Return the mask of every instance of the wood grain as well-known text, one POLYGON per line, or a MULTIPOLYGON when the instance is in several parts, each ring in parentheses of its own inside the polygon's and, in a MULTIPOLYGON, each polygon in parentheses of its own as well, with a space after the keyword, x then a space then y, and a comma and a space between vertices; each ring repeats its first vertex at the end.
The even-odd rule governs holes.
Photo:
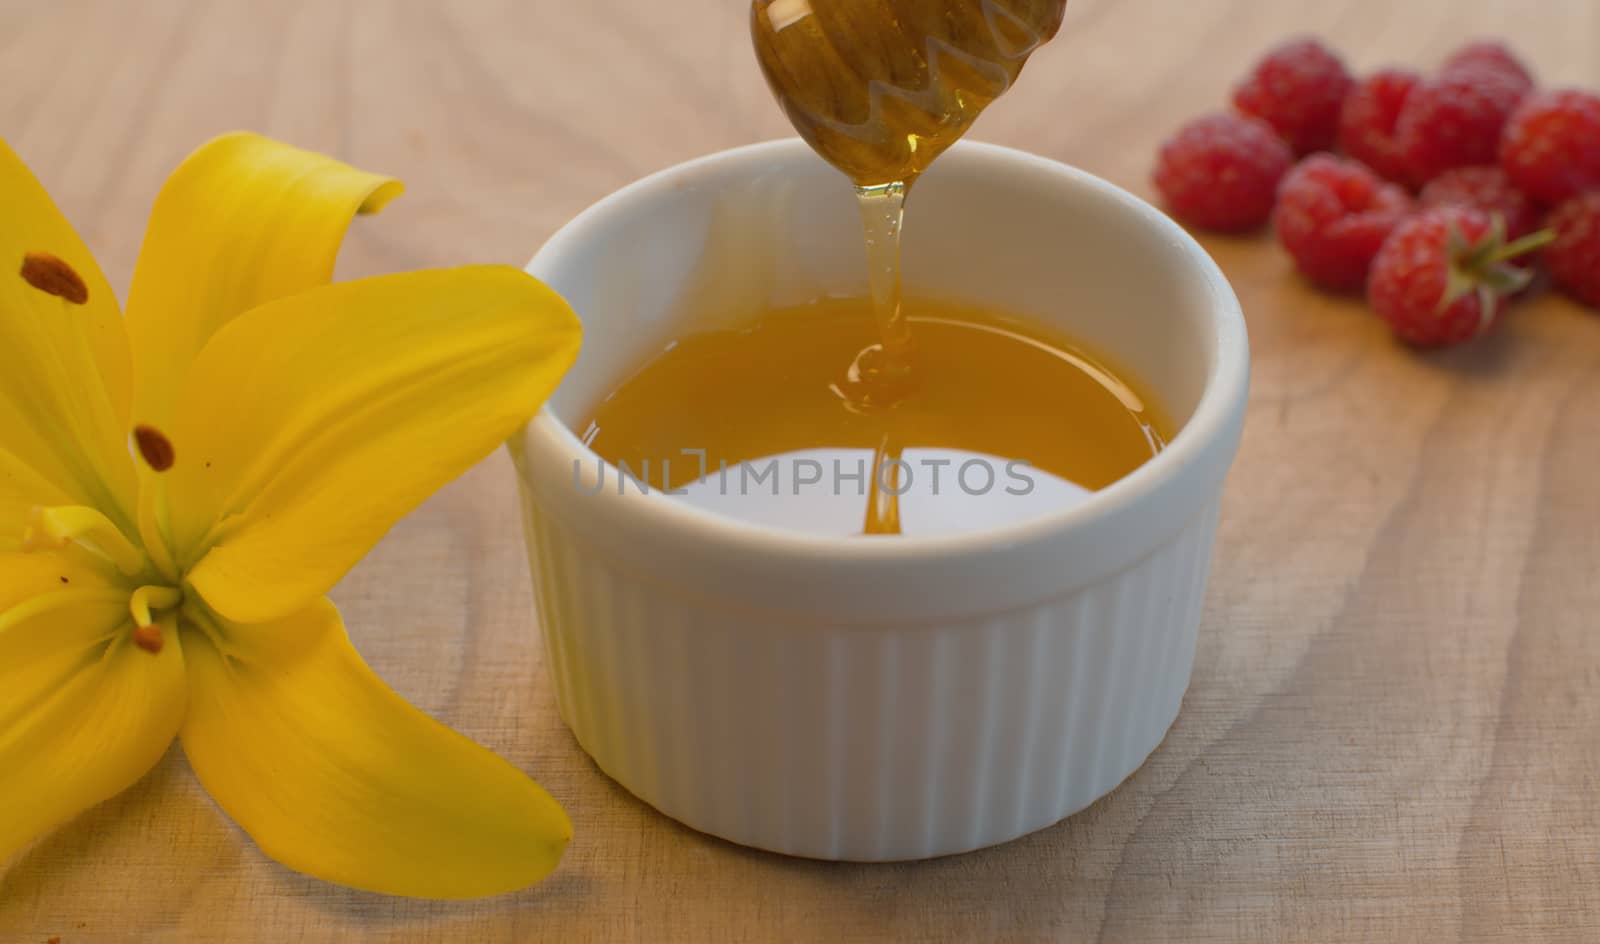
MULTIPOLYGON (((336 592, 360 648, 402 694, 525 767, 570 808, 578 836, 558 875, 542 886, 501 899, 450 905, 352 893, 291 874, 266 859, 210 805, 176 751, 138 786, 48 837, 0 873, 0 940, 547 941, 1600 941, 1600 316, 1549 296, 1520 307, 1497 335, 1458 351, 1421 357, 1396 346, 1359 304, 1310 293, 1266 239, 1207 240, 1244 298, 1257 362, 1248 431, 1228 493, 1193 687, 1168 741, 1125 787, 1070 821, 996 850, 909 866, 834 866, 748 852, 675 826, 628 796, 594 769, 561 725, 542 668, 507 462, 495 457, 406 520, 336 592)), ((207 135, 248 126, 406 179, 410 195, 354 232, 340 265, 343 276, 470 261, 522 262, 563 220, 630 179, 701 153, 787 133, 751 59, 740 0, 392 0, 57 2, 0 2, 0 130, 35 168, 121 286, 127 285, 148 206, 168 170, 207 135)), ((1021 87, 981 122, 976 136, 1069 161, 1141 192, 1155 143, 1183 119, 1223 102, 1230 82, 1264 46, 1298 30, 1327 34, 1363 69, 1392 61, 1432 64, 1462 38, 1490 32, 1512 37, 1551 82, 1600 86, 1600 5, 1591 0, 1073 0, 1061 40, 1032 63, 1021 87)))

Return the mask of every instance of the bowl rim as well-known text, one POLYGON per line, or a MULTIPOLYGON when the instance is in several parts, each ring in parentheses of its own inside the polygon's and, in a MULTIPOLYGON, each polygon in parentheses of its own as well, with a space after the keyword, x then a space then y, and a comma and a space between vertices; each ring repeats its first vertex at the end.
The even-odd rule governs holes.
MULTIPOLYGON (((1063 184, 1111 200, 1178 249, 1173 258, 1187 262, 1208 291, 1201 306, 1209 315, 1215 354, 1194 409, 1164 450, 1121 479, 1068 507, 1010 524, 944 535, 901 535, 889 540, 811 534, 745 521, 708 511, 653 490, 620 495, 607 488, 570 504, 569 512, 587 516, 602 502, 611 507, 628 503, 627 516, 637 528, 670 533, 704 548, 735 553, 782 555, 790 561, 874 567, 962 558, 1007 546, 1032 545, 1056 539, 1126 512, 1205 463, 1241 421, 1249 386, 1250 354, 1244 313, 1230 283, 1207 251, 1167 215, 1130 192, 1099 177, 1059 161, 1004 146, 967 140, 960 142, 940 158, 943 163, 981 162, 1057 176, 1063 184)), ((661 189, 677 189, 722 178, 740 179, 783 162, 822 160, 799 138, 789 137, 718 151, 652 173, 601 198, 556 231, 531 259, 525 270, 542 281, 563 264, 563 256, 592 229, 609 227, 638 201, 661 189)), ((546 404, 513 438, 512 451, 526 485, 536 465, 558 460, 566 470, 574 460, 587 462, 599 459, 546 404)))

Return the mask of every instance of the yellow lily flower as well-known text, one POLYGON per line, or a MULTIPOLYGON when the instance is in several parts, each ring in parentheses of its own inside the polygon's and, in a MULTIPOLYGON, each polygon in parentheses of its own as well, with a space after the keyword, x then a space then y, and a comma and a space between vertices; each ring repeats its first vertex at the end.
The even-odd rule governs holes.
POLYGON ((0 140, 0 520, 0 864, 46 830, 130 786, 160 759, 176 735, 202 786, 267 855, 300 872, 371 891, 427 897, 472 897, 520 889, 553 870, 572 832, 560 805, 515 767, 412 707, 379 680, 351 647, 337 610, 323 596, 401 516, 494 449, 538 409, 576 357, 581 328, 558 295, 517 269, 489 266, 394 275, 330 285, 337 251, 353 215, 377 211, 401 191, 399 183, 251 134, 214 139, 183 162, 158 197, 131 287, 125 320, 92 256, 23 162, 0 140))

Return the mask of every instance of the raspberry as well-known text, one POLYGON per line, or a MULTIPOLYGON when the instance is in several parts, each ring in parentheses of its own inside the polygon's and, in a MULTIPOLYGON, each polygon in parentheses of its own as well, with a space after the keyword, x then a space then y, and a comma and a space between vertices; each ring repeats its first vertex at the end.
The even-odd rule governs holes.
POLYGON ((1355 291, 1364 285, 1370 264, 1391 231, 1411 212, 1411 199, 1402 188, 1384 181, 1361 163, 1318 154, 1308 158, 1290 172, 1280 187, 1274 221, 1279 239, 1300 270, 1311 282, 1336 291, 1355 291))
POLYGON ((1560 287, 1577 300, 1600 310, 1600 189, 1576 197, 1557 208, 1549 218, 1548 226, 1556 232, 1556 238, 1545 251, 1544 257, 1553 278, 1560 287))
POLYGON ((1400 115, 1409 96, 1422 79, 1417 73, 1402 69, 1385 69, 1375 73, 1356 85, 1347 97, 1342 110, 1339 134, 1339 148, 1348 155, 1366 164, 1387 179, 1404 182, 1407 175, 1398 147, 1395 134, 1400 115))
POLYGON ((1499 154, 1500 162, 1515 185, 1536 199, 1553 206, 1587 190, 1600 188, 1600 95, 1580 90, 1559 90, 1530 97, 1514 114, 1506 127, 1499 154))
POLYGON ((1162 146, 1153 178, 1173 214, 1198 227, 1226 232, 1251 230, 1266 222, 1271 213, 1278 184, 1293 162, 1292 152, 1267 123, 1254 118, 1219 114, 1195 120, 1162 146))
POLYGON ((1441 73, 1463 67, 1484 66, 1499 70, 1522 86, 1525 92, 1531 92, 1536 86, 1536 80, 1524 63, 1502 41, 1486 39, 1470 43, 1462 47, 1448 57, 1440 69, 1441 73))
POLYGON ((1508 238, 1517 240, 1539 228, 1542 215, 1541 209, 1527 196, 1512 186, 1504 171, 1499 166, 1472 166, 1453 169, 1445 172, 1428 184, 1421 193, 1421 202, 1424 207, 1462 206, 1480 210, 1491 216, 1498 214, 1505 222, 1508 238))
POLYGON ((1336 141, 1342 104, 1354 82, 1338 56, 1317 40, 1305 37, 1277 47, 1261 60, 1235 91, 1233 101, 1239 111, 1265 120, 1286 140, 1298 156, 1332 148, 1336 141))
POLYGON ((1407 98, 1396 128, 1397 146, 1410 183, 1418 188, 1452 167, 1496 163, 1501 133, 1509 117, 1526 95, 1526 89, 1499 69, 1480 66, 1461 66, 1419 84, 1407 98))
POLYGON ((1374 260, 1368 286, 1368 302, 1400 338, 1417 346, 1440 346, 1463 342, 1487 330, 1504 311, 1507 296, 1525 288, 1533 273, 1510 265, 1508 261, 1538 244, 1540 236, 1505 245, 1500 229, 1481 211, 1459 207, 1444 207, 1428 210, 1404 222, 1393 231, 1374 260))

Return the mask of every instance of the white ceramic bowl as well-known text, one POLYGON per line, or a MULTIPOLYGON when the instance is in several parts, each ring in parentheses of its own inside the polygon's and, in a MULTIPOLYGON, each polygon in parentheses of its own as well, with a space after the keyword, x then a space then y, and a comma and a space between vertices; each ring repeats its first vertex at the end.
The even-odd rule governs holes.
POLYGON ((830 538, 777 531, 709 513, 662 494, 585 494, 575 485, 575 462, 595 473, 598 462, 567 426, 683 326, 735 318, 767 305, 866 288, 859 220, 847 182, 794 139, 714 155, 652 176, 605 199, 558 232, 528 267, 572 302, 587 329, 582 356, 545 411, 514 441, 537 604, 561 715, 599 767, 642 800, 689 826, 749 846, 820 859, 905 860, 991 846, 1054 823, 1106 794, 1141 765, 1174 721, 1190 676, 1223 482, 1239 443, 1248 383, 1247 331, 1234 293, 1205 251, 1156 209, 1106 182, 1058 163, 999 147, 965 143, 945 155, 912 194, 905 263, 914 294, 984 302, 1061 328, 1140 377, 1181 427, 1166 452, 1076 507, 994 531, 931 538, 830 538))

